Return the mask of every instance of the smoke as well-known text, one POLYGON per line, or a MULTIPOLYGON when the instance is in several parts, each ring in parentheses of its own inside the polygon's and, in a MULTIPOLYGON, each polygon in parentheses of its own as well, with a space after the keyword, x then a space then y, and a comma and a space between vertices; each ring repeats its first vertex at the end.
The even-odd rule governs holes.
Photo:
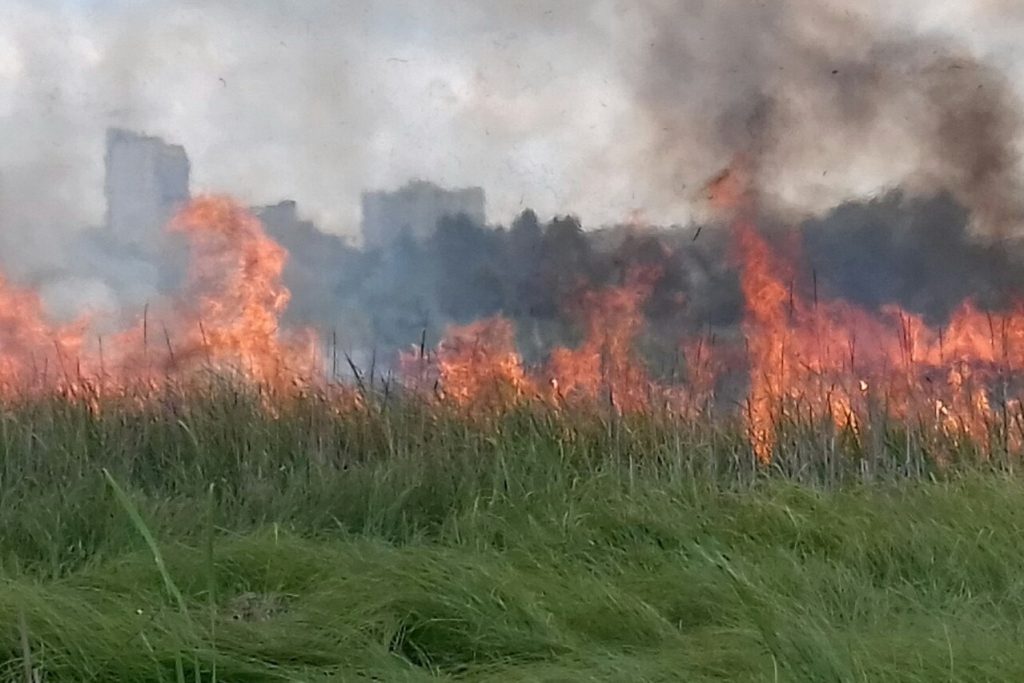
POLYGON ((651 223, 680 224, 708 218, 699 212, 705 180, 742 154, 753 168, 765 218, 794 225, 808 219, 809 254, 828 290, 874 306, 893 299, 940 318, 957 297, 1013 283, 1011 262, 993 266, 993 256, 969 234, 1018 235, 1024 218, 1017 78, 1024 70, 1015 30, 1024 21, 1018 3, 992 0, 940 10, 935 3, 834 0, 668 0, 559 3, 524 0, 485 6, 468 0, 363 2, 123 2, 10 0, 0 10, 0 260, 16 280, 40 285, 51 312, 67 319, 77 310, 132 311, 166 293, 165 267, 97 237, 103 214, 103 131, 109 126, 130 127, 184 145, 192 160, 194 190, 231 192, 251 206, 295 199, 304 216, 264 215, 270 231, 291 253, 284 279, 294 292, 288 320, 340 331, 354 347, 393 347, 417 341, 424 328, 436 338, 446 323, 502 311, 524 322, 525 347, 538 350, 566 334, 560 312, 582 286, 614 285, 630 262, 656 262, 665 273, 646 310, 667 338, 686 326, 727 325, 739 314, 738 292, 723 263, 721 238, 712 225, 694 242, 695 227, 630 240, 581 230, 619 222, 640 207, 651 223), (404 242, 382 253, 364 253, 319 232, 356 236, 360 190, 399 186, 410 177, 486 188, 493 221, 511 226, 501 234, 453 222, 424 244, 404 242), (956 287, 942 285, 942 263, 964 251, 956 287), (900 257, 872 258, 877 248, 900 257))
POLYGON ((893 303, 934 323, 945 322, 969 298, 984 309, 1002 309, 1024 292, 1024 271, 1021 267, 1021 241, 995 243, 974 238, 969 229, 969 213, 947 193, 925 198, 908 196, 895 191, 871 201, 843 203, 822 217, 808 221, 803 227, 802 236, 807 263, 816 275, 820 296, 843 299, 874 311, 893 303))
POLYGON ((916 34, 867 16, 853 3, 788 0, 766 3, 684 1, 659 3, 647 18, 651 48, 636 74, 637 94, 651 125, 639 155, 657 166, 654 176, 665 179, 668 194, 699 185, 711 169, 725 167, 739 153, 754 167, 763 200, 780 210, 821 211, 850 196, 853 187, 866 194, 899 185, 916 194, 946 190, 971 209, 981 231, 998 235, 1020 233, 1024 216, 1024 192, 1020 180, 1021 105, 1006 76, 946 36, 916 34))
POLYGON ((620 214, 614 202, 590 202, 596 195, 571 181, 590 157, 581 153, 582 133, 596 140, 609 139, 608 120, 618 98, 606 28, 591 22, 592 5, 550 8, 550 3, 522 2, 489 9, 466 1, 372 3, 314 1, 298 5, 282 0, 263 2, 50 2, 13 0, 0 7, 0 170, 3 177, 5 223, 17 213, 34 227, 58 225, 63 232, 102 220, 102 136, 108 125, 143 131, 185 145, 193 159, 197 189, 229 192, 249 204, 269 204, 284 198, 296 199, 324 230, 357 235, 359 193, 366 188, 397 186, 417 175, 447 185, 488 187, 498 215, 508 220, 529 203, 549 213, 570 210, 620 214))
MULTIPOLYGON (((55 235, 102 220, 102 134, 111 125, 141 130, 184 144, 193 158, 198 188, 229 192, 254 205, 292 198, 329 232, 357 233, 359 192, 364 188, 397 186, 413 175, 456 186, 483 185, 496 219, 506 222, 528 205, 545 215, 572 211, 589 224, 616 222, 637 207, 659 222, 686 221, 700 176, 756 136, 776 195, 816 209, 899 180, 917 170, 951 175, 944 163, 928 168, 914 160, 932 132, 974 125, 962 118, 899 118, 982 82, 991 102, 1002 98, 1000 79, 977 65, 976 51, 997 52, 1016 41, 994 30, 1020 15, 1015 3, 991 1, 930 23, 959 37, 912 38, 921 28, 898 25, 880 9, 887 3, 691 1, 632 3, 611 0, 559 3, 520 0, 486 8, 466 0, 343 2, 124 2, 10 0, 0 10, 0 160, 6 232, 48 227, 55 235), (933 51, 966 67, 921 78, 933 62, 933 51)), ((973 165, 975 186, 1003 173, 998 161, 973 165)), ((898 3, 903 15, 931 14, 934 3, 898 3)))

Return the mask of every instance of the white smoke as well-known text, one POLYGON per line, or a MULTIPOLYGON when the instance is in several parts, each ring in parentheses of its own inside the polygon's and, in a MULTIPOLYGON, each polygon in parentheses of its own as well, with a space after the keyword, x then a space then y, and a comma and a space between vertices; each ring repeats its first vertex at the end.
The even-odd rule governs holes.
MULTIPOLYGON (((651 59, 645 5, 611 0, 565 3, 524 0, 496 3, 449 0, 375 2, 198 1, 100 2, 93 0, 6 0, 0 9, 0 250, 17 251, 25 233, 44 231, 46 244, 79 226, 100 223, 103 213, 102 182, 103 130, 110 125, 139 129, 185 145, 191 155, 197 187, 231 192, 254 205, 291 197, 327 230, 351 234, 358 230, 358 193, 366 187, 394 187, 413 175, 452 185, 483 185, 494 219, 506 221, 526 205, 544 214, 572 211, 589 224, 618 220, 641 207, 653 221, 685 221, 690 187, 676 187, 677 197, 667 197, 630 149, 649 124, 633 95, 632 81, 651 59)), ((921 1, 857 4, 880 22, 915 21, 915 29, 947 31, 1012 69, 1024 62, 1015 38, 1024 21, 1017 2, 936 3, 921 1)), ((862 161, 857 175, 835 179, 840 195, 864 190, 863 176, 898 175, 900 170, 862 161)), ((53 259, 53 247, 31 253, 34 258, 53 259)), ((750 3, 721 1, 741 11, 750 3)))

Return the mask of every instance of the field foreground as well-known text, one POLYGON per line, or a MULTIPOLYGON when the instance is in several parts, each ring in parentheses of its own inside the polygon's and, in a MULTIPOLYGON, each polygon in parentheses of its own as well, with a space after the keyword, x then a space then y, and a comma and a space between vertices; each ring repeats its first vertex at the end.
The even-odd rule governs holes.
POLYGON ((465 680, 498 681, 870 681, 1024 680, 1024 542, 1024 486, 1010 463, 933 466, 926 449, 912 450, 910 437, 891 438, 891 460, 857 458, 796 441, 771 467, 758 466, 740 435, 707 427, 595 418, 568 425, 544 415, 511 413, 483 427, 414 405, 337 413, 312 400, 269 415, 256 402, 238 394, 146 409, 115 407, 99 412, 71 401, 41 401, 0 412, 0 611, 4 622, 0 681, 250 681, 465 680))

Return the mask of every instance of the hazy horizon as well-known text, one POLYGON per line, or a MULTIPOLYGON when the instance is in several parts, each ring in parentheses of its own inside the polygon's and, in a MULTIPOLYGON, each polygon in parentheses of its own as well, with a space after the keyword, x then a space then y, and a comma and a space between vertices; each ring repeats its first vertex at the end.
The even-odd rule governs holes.
MULTIPOLYGON (((358 195, 365 188, 394 188, 413 176, 452 186, 484 186, 492 220, 506 222, 527 205, 542 215, 575 212, 587 225, 622 220, 638 209, 658 222, 686 222, 696 172, 673 192, 643 161, 650 153, 650 122, 634 84, 651 59, 652 14, 667 12, 662 2, 635 4, 601 0, 582 3, 515 2, 487 8, 467 1, 359 3, 349 2, 120 2, 111 0, 7 1, 0 13, 0 198, 5 231, 62 231, 102 220, 103 131, 108 126, 126 126, 184 145, 192 159, 195 190, 233 193, 246 203, 263 204, 290 197, 327 231, 350 235, 358 233, 358 195)), ((865 5, 864 15, 883 33, 895 26, 945 34, 1018 81, 1024 60, 1013 40, 1014 28, 1024 26, 1024 12, 1012 2, 918 3, 914 19, 899 19, 865 5)), ((904 169, 874 159, 846 177, 835 168, 826 192, 837 197, 866 192, 897 182, 904 169)), ((754 24, 764 18, 736 3, 720 4, 740 8, 725 20, 754 24)), ((854 4, 810 3, 850 13, 854 4)), ((692 83, 698 98, 708 97, 700 82, 692 83)), ((684 38, 704 40, 699 29, 684 38)), ((721 88, 722 73, 708 79, 721 88)), ((798 172, 789 184, 803 183, 798 172)))

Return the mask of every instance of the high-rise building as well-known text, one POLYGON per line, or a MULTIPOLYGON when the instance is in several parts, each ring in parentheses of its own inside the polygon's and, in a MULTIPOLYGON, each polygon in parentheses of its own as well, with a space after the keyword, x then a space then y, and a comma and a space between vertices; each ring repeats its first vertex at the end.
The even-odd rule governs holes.
POLYGON ((485 223, 485 196, 482 188, 477 187, 448 190, 430 183, 416 180, 395 191, 378 191, 364 192, 362 196, 362 232, 365 246, 369 248, 383 247, 392 243, 406 231, 418 240, 433 235, 439 220, 447 216, 465 215, 473 221, 481 225, 485 223))
POLYGON ((107 130, 105 192, 107 203, 107 229, 114 240, 123 245, 135 248, 145 253, 154 253, 162 248, 164 229, 167 222, 176 210, 189 199, 189 182, 190 164, 183 146, 166 144, 162 139, 115 128, 107 130))

